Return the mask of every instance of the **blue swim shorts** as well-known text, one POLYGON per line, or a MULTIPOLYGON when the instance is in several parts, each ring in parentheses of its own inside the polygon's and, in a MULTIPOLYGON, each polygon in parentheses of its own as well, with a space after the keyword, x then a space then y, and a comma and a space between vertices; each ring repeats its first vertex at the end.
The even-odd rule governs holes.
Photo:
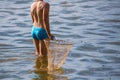
POLYGON ((32 35, 33 40, 34 39, 41 40, 48 38, 48 36, 46 30, 44 28, 36 27, 33 26, 32 29, 31 33, 32 35))

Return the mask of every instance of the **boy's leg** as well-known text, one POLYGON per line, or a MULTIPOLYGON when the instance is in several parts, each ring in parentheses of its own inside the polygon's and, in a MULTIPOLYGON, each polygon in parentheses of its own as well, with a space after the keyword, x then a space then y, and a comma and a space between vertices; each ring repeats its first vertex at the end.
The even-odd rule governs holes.
POLYGON ((39 49, 40 53, 39 56, 41 56, 45 55, 46 57, 47 53, 47 47, 44 40, 40 40, 39 43, 39 49))
POLYGON ((39 51, 40 53, 39 48, 39 40, 33 39, 33 40, 35 47, 35 52, 36 50, 35 54, 38 55, 39 55, 39 51))

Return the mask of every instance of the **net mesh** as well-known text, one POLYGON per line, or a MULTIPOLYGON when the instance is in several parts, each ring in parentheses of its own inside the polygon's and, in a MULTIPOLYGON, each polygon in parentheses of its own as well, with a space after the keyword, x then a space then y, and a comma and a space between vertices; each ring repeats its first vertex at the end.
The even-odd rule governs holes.
POLYGON ((60 40, 52 40, 48 42, 47 41, 48 51, 48 69, 50 72, 56 69, 58 69, 62 66, 65 61, 68 54, 72 46, 72 42, 68 41, 60 40))

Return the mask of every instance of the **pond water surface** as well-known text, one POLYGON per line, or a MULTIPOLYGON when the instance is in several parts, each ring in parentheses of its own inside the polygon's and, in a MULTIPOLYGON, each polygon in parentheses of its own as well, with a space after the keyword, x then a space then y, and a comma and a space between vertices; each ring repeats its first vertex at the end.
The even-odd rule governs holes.
POLYGON ((42 62, 42 61, 37 58, 34 53, 34 46, 32 42, 31 33, 30 35, 32 24, 32 23, 29 11, 30 11, 30 6, 33 1, 34 0, 0 0, 0 80, 120 80, 120 0, 45 0, 50 3, 51 7, 50 12, 50 20, 51 30, 53 34, 55 34, 56 38, 61 39, 68 39, 72 41, 73 45, 71 50, 64 64, 61 69, 55 73, 60 75, 51 75, 46 73, 48 72, 39 70, 38 71, 36 66, 41 67, 39 66, 41 65, 37 63, 42 62))

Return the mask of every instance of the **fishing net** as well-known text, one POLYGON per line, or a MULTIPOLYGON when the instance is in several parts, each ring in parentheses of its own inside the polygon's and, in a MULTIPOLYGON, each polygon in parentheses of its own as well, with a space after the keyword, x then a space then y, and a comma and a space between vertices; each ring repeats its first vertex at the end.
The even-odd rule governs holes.
POLYGON ((48 51, 48 71, 50 71, 50 72, 56 69, 58 69, 62 66, 65 61, 68 54, 72 46, 72 42, 71 41, 57 40, 52 40, 48 42, 47 41, 48 51))

